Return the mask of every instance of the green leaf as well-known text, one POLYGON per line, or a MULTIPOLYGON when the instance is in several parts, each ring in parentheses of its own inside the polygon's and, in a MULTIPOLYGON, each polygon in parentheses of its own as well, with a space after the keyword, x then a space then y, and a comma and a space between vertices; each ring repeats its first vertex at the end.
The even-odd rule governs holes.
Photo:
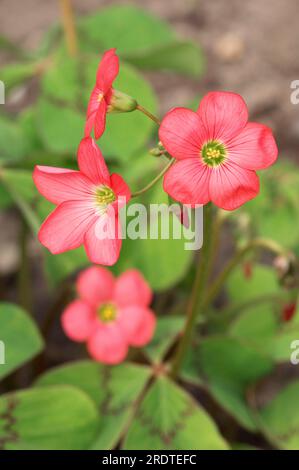
POLYGON ((38 194, 33 182, 32 176, 32 172, 26 170, 18 169, 1 169, 1 179, 9 186, 10 190, 18 194, 21 198, 26 200, 26 201, 31 203, 38 194))
POLYGON ((150 357, 153 362, 160 362, 175 338, 182 329, 184 324, 185 318, 182 316, 167 316, 167 317, 158 318, 156 330, 153 338, 149 345, 145 349, 146 354, 150 357))
POLYGON ((56 153, 73 154, 75 157, 78 146, 83 134, 85 118, 79 112, 69 108, 59 106, 51 103, 43 98, 40 99, 37 105, 36 120, 39 135, 47 149, 56 153))
POLYGON ((98 414, 94 403, 81 391, 72 387, 61 386, 27 390, 2 396, 0 400, 0 449, 29 449, 72 450, 88 448, 96 434, 98 426, 98 414))
MULTIPOLYGON (((138 111, 134 111, 129 113, 112 113, 107 115, 106 131, 101 138, 100 143, 101 148, 105 156, 116 156, 122 162, 127 162, 130 157, 137 151, 145 145, 155 127, 154 123, 138 111)), ((134 97, 143 106, 155 114, 157 110, 157 101, 153 90, 149 82, 142 77, 132 66, 122 63, 120 68, 120 72, 114 83, 114 88, 134 97)), ((86 73, 87 91, 85 101, 88 102, 91 90, 95 83, 95 79, 99 58, 97 57, 88 62, 86 66, 86 73)))
POLYGON ((183 42, 175 41, 175 42, 157 47, 146 54, 142 53, 138 54, 134 54, 126 56, 126 60, 127 60, 138 68, 153 70, 171 71, 175 72, 193 77, 198 77, 203 71, 203 56, 200 48, 192 43, 190 42, 183 42))
POLYGON ((244 274, 241 267, 237 269, 232 273, 227 282, 227 289, 231 302, 239 303, 249 301, 260 296, 269 296, 278 292, 279 288, 276 276, 274 270, 267 266, 263 265, 254 264, 252 270, 252 274, 248 279, 244 274))
POLYGON ((201 406, 197 404, 193 398, 175 384, 165 377, 159 377, 150 388, 136 415, 134 420, 130 427, 124 443, 124 449, 129 450, 137 450, 141 449, 145 450, 174 449, 178 450, 182 449, 203 450, 223 450, 228 448, 227 444, 219 433, 216 426, 212 420, 201 406))
POLYGON ((294 450, 299 450, 299 412, 297 404, 299 393, 299 380, 293 382, 279 392, 277 394, 271 402, 261 409, 259 413, 260 423, 262 428, 270 438, 283 449, 294 450))
POLYGON ((5 363, 0 365, 0 379, 2 379, 38 354, 43 349, 43 341, 38 331, 36 326, 27 313, 17 306, 9 303, 0 303, 0 338, 1 344, 4 348, 5 356, 5 363))
POLYGON ((298 340, 299 322, 299 312, 298 308, 292 320, 286 323, 282 323, 278 329, 274 338, 271 350, 272 351, 272 355, 276 362, 281 363, 290 361, 290 357, 294 350, 292 347, 292 343, 298 340))
POLYGON ((67 54, 64 54, 64 50, 60 51, 52 59, 51 64, 43 75, 41 83, 43 93, 48 96, 61 101, 72 105, 73 106, 77 104, 81 89, 84 88, 80 84, 80 64, 81 66, 81 73, 83 73, 82 66, 77 59, 69 57, 67 54))
POLYGON ((23 83, 26 79, 30 78, 35 74, 37 67, 37 62, 19 62, 21 63, 15 62, 17 63, 12 63, 7 65, 0 70, 0 79, 5 85, 5 90, 6 92, 12 88, 18 85, 23 83))
POLYGON ((8 169, 2 168, 0 175, 0 179, 1 183, 0 188, 1 192, 0 203, 2 207, 11 206, 14 202, 14 198, 12 197, 12 193, 16 195, 21 199, 31 203, 36 195, 37 195, 37 191, 35 190, 32 178, 32 173, 25 170, 13 169, 8 169))
POLYGON ((21 128, 4 116, 0 114, 0 164, 10 164, 18 162, 24 158, 26 154, 27 148, 27 143, 24 135, 21 128))
POLYGON ((82 19, 79 23, 80 30, 82 34, 94 47, 96 51, 101 50, 109 49, 113 47, 117 47, 117 52, 121 54, 145 50, 170 42, 174 37, 172 30, 167 24, 145 11, 136 7, 127 5, 118 5, 106 8, 95 14, 89 15, 82 19))
MULTIPOLYGON (((39 152, 38 153, 38 158, 40 159, 40 155, 43 148, 41 140, 39 137, 37 128, 36 123, 36 108, 32 106, 33 107, 28 107, 19 114, 17 121, 19 126, 22 130, 27 142, 27 150, 26 161, 22 162, 26 166, 28 161, 28 164, 31 157, 33 160, 33 164, 31 164, 30 169, 36 164, 36 157, 35 153, 39 152)), ((53 161, 53 155, 51 155, 52 159, 53 161)))
POLYGON ((199 368, 206 378, 208 387, 210 392, 217 401, 234 417, 246 428, 252 431, 256 429, 255 422, 249 409, 245 397, 247 388, 272 370, 273 364, 272 359, 256 351, 254 347, 241 340, 222 336, 214 336, 202 341, 196 354, 198 354, 198 362, 199 368))
POLYGON ((273 348, 273 341, 279 327, 278 316, 275 312, 273 303, 268 302, 253 306, 249 309, 245 309, 234 321, 231 325, 229 330, 231 335, 238 338, 242 338, 246 340, 259 351, 272 356, 273 348))
POLYGON ((132 413, 134 404, 136 399, 141 392, 149 376, 150 372, 148 368, 127 363, 112 368, 106 367, 91 361, 82 361, 59 367, 52 370, 41 376, 37 382, 38 386, 62 384, 72 385, 78 387, 90 396, 100 410, 101 418, 101 424, 98 435, 95 439, 92 445, 92 449, 112 449, 117 443, 132 413))
POLYGON ((242 211, 247 213, 250 216, 253 227, 260 237, 269 237, 287 247, 293 247, 298 244, 299 238, 298 232, 294 228, 293 220, 298 218, 298 190, 299 180, 297 168, 295 163, 285 160, 279 161, 261 176, 262 188, 261 194, 243 207, 242 211))

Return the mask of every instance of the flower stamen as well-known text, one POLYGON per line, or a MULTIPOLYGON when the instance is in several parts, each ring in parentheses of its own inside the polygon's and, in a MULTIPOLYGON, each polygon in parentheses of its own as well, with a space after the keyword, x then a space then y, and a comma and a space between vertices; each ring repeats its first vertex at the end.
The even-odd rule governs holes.
POLYGON ((208 166, 213 167, 220 165, 226 158, 227 152, 225 147, 224 144, 218 141, 214 140, 207 142, 202 148, 200 153, 203 160, 208 166))
POLYGON ((102 100, 104 96, 103 92, 101 92, 98 94, 97 101, 98 102, 100 103, 102 100))
POLYGON ((101 187, 96 188, 95 194, 96 204, 101 206, 110 204, 116 200, 116 196, 113 190, 109 187, 105 185, 99 186, 101 187))
POLYGON ((97 314, 99 318, 102 322, 107 323, 115 320, 116 318, 117 313, 116 308, 113 303, 104 303, 106 304, 102 304, 97 311, 97 314))

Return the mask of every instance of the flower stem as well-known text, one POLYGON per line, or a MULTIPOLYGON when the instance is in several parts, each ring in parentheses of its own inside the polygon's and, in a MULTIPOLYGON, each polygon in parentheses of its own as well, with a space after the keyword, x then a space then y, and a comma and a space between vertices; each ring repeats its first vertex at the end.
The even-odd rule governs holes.
POLYGON ((261 248, 274 253, 278 255, 287 255, 287 250, 273 240, 262 238, 255 238, 249 242, 246 246, 236 252, 232 259, 228 261, 226 265, 222 271, 216 279, 208 291, 206 296, 204 300, 204 306, 209 305, 216 297, 232 271, 234 270, 246 255, 249 252, 253 249, 257 248, 261 248))
POLYGON ((69 55, 73 57, 77 56, 78 52, 78 44, 76 31, 73 10, 71 0, 59 0, 61 10, 63 27, 68 51, 69 55))
POLYGON ((136 109, 143 113, 145 115, 159 126, 160 126, 161 123, 159 119, 150 112, 143 107, 139 104, 138 103, 136 109))
POLYGON ((212 213, 212 205, 210 203, 204 207, 204 231, 203 238, 204 242, 202 250, 201 250, 200 263, 198 264, 191 295, 187 311, 187 316, 185 326, 174 357, 170 374, 172 378, 176 378, 179 372, 186 353, 189 346, 193 331, 196 324, 196 318, 202 312, 202 308, 205 288, 209 277, 211 256, 212 242, 212 224, 213 220, 212 213))
POLYGON ((176 160, 172 158, 159 174, 149 183, 143 188, 133 193, 132 192, 131 198, 136 197, 146 192, 154 186, 163 176, 171 166, 174 162, 176 160))

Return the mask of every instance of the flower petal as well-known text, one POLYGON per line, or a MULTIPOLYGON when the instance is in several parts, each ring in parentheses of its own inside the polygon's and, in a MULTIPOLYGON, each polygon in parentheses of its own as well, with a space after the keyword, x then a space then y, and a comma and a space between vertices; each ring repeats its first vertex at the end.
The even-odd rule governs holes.
POLYGON ((136 347, 142 347, 149 343, 152 339, 155 331, 156 325, 156 317, 150 309, 146 309, 143 316, 142 321, 138 328, 135 332, 134 337, 132 337, 130 341, 130 345, 136 347))
POLYGON ((175 163, 167 172, 164 178, 163 186, 165 191, 174 199, 184 204, 196 205, 197 204, 205 204, 210 201, 209 186, 209 181, 211 173, 211 169, 207 165, 203 165, 198 159, 189 158, 175 163))
POLYGON ((65 333, 68 337, 74 341, 82 342, 87 340, 91 334, 93 330, 95 323, 95 314, 93 310, 89 305, 84 302, 80 300, 75 300, 67 306, 62 315, 61 319, 62 327, 65 333))
POLYGON ((274 163, 277 158, 278 152, 277 146, 274 138, 271 129, 264 125, 256 123, 249 122, 241 132, 234 139, 230 140, 229 145, 227 146, 229 153, 229 158, 243 168, 254 170, 258 170, 266 168, 274 163))
POLYGON ((98 184, 108 184, 110 187, 110 177, 108 169, 103 156, 99 148, 95 142, 91 137, 86 137, 81 140, 78 150, 78 165, 82 173, 90 179, 93 183, 98 184))
POLYGON ((98 139, 100 138, 104 131, 105 130, 106 122, 107 103, 106 103, 105 99, 102 99, 96 112, 94 122, 94 130, 95 138, 98 139))
POLYGON ((77 279, 76 285, 79 296, 82 300, 84 300, 90 304, 96 306, 103 302, 111 301, 113 297, 115 280, 113 274, 107 269, 101 267, 93 266, 81 272, 77 279))
POLYGON ((119 72, 119 61, 118 57, 115 53, 116 49, 114 48, 105 52, 100 62, 97 72, 96 82, 98 87, 102 90, 105 95, 109 89, 110 89, 115 79, 119 72))
POLYGON ((208 140, 219 140, 225 143, 239 133, 245 126, 248 120, 248 112, 246 104, 242 97, 236 93, 228 92, 210 92, 202 99, 197 112, 205 126, 207 133, 208 140))
POLYGON ((126 271, 117 278, 115 288, 115 300, 119 306, 126 306, 135 305, 147 307, 151 303, 152 299, 152 293, 151 289, 149 285, 139 271, 134 269, 126 271))
POLYGON ((89 229, 86 233, 84 239, 84 243, 87 254, 89 258, 93 263, 112 266, 118 260, 122 242, 122 240, 118 232, 120 229, 118 216, 113 211, 112 215, 106 213, 99 218, 89 229))
POLYGON ((92 195, 91 184, 87 177, 77 171, 59 168, 44 166, 35 166, 33 177, 34 182, 38 190, 46 199, 55 204, 59 204, 68 200, 82 200, 92 195))
POLYGON ((127 340, 128 344, 130 344, 140 327, 143 321, 143 317, 145 314, 145 307, 136 305, 127 306, 121 307, 118 311, 117 323, 124 335, 127 340))
POLYGON ((117 199, 112 205, 116 213, 126 204, 127 204, 131 197, 131 192, 129 187, 122 177, 120 175, 113 173, 111 176, 110 180, 110 184, 112 189, 117 197, 117 199))
POLYGON ((240 167, 233 162, 227 161, 225 164, 221 165, 213 170, 211 175, 209 188, 211 199, 216 205, 225 210, 232 210, 236 209, 246 202, 255 197, 259 192, 259 179, 254 171, 244 169, 240 167))
POLYGON ((163 119, 159 129, 159 138, 166 149, 172 156, 178 159, 184 159, 192 157, 198 158, 202 144, 207 140, 205 129, 201 119, 198 114, 186 108, 175 108, 168 112, 163 119))
POLYGON ((99 99, 102 95, 103 97, 103 93, 96 85, 92 90, 88 104, 87 111, 86 115, 87 119, 93 114, 97 111, 99 104, 100 100, 99 99))
POLYGON ((111 365, 121 363, 125 359, 128 352, 128 344, 125 337, 116 322, 97 328, 88 341, 87 347, 90 354, 94 359, 100 362, 111 365))
POLYGON ((59 205, 47 218, 41 226, 38 236, 39 241, 53 254, 61 253, 78 247, 83 244, 85 232, 89 229, 90 225, 96 220, 95 210, 88 202, 82 201, 66 201, 59 205))

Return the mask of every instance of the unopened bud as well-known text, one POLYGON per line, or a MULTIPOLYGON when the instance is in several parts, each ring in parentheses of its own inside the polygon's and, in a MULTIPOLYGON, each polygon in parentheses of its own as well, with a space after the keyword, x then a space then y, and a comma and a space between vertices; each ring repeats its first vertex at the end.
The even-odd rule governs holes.
POLYGON ((164 151, 159 148, 160 147, 156 147, 149 150, 149 152, 150 154, 156 157, 159 157, 164 154, 164 151))
POLYGON ((108 112, 129 112, 134 111, 137 107, 137 102, 135 99, 128 95, 118 90, 113 89, 115 90, 112 91, 112 95, 108 108, 108 112))
POLYGON ((150 154, 154 156, 159 157, 165 154, 166 152, 166 150, 163 145, 161 141, 159 141, 157 145, 157 147, 155 147, 149 151, 150 154))

